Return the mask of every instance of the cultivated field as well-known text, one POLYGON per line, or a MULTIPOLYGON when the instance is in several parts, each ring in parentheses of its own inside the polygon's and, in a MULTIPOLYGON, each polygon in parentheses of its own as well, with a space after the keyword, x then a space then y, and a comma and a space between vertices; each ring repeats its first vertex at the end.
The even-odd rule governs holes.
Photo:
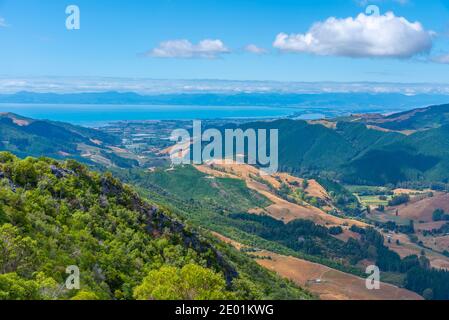
MULTIPOLYGON (((356 276, 349 274, 315 263, 293 257, 284 256, 264 250, 248 254, 253 256, 258 264, 276 273, 285 278, 289 279, 314 294, 322 300, 422 300, 422 297, 412 292, 389 284, 381 283, 380 290, 367 290, 365 280, 356 276)), ((247 247, 229 238, 214 232, 213 235, 222 241, 231 245, 238 249, 247 247)))

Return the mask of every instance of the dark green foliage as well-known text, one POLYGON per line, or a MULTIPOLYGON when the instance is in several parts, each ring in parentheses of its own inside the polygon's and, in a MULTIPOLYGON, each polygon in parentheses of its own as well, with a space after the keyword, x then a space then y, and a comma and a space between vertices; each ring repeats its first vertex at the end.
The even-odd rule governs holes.
POLYGON ((338 235, 343 233, 343 229, 339 226, 334 226, 329 228, 329 234, 334 235, 338 235))
POLYGON ((428 230, 424 230, 422 231, 424 236, 433 236, 444 235, 448 235, 449 233, 449 222, 447 223, 446 223, 439 228, 437 229, 428 230))
POLYGON ((260 267, 250 259, 223 245, 209 240, 190 227, 179 222, 169 210, 157 207, 143 200, 129 187, 124 185, 109 174, 100 174, 92 172, 75 161, 60 163, 47 158, 20 160, 7 153, 0 153, 0 250, 3 254, 0 258, 0 299, 66 299, 71 298, 132 299, 134 290, 151 271, 167 266, 178 268, 188 265, 197 265, 211 270, 226 282, 226 288, 234 298, 253 298, 262 299, 280 294, 286 299, 309 298, 307 294, 295 286, 282 280, 260 267), (64 269, 72 264, 78 266, 81 273, 81 292, 64 290, 64 282, 67 276, 64 269), (262 275, 263 279, 255 279, 252 273, 262 275), (262 281, 273 288, 268 291, 262 281), (219 253, 217 247, 224 250, 219 253))
MULTIPOLYGON (((449 124, 445 121, 429 130, 418 132, 408 136, 397 132, 385 132, 368 128, 364 123, 354 123, 352 118, 348 123, 345 119, 340 119, 336 124, 336 129, 329 128, 316 124, 309 124, 304 121, 296 120, 281 120, 270 122, 249 123, 241 126, 243 130, 250 128, 279 129, 279 162, 280 170, 300 175, 318 176, 336 178, 348 184, 365 184, 372 185, 399 184, 409 182, 418 182, 424 186, 428 187, 432 184, 439 183, 447 184, 449 180, 449 124)), ((449 107, 445 106, 437 109, 447 120, 449 113, 449 107)))
POLYGON ((220 178, 209 176, 197 170, 192 166, 180 166, 169 170, 159 169, 152 173, 149 173, 139 169, 133 169, 128 171, 126 175, 130 182, 135 182, 140 186, 146 188, 151 188, 155 186, 162 188, 171 194, 180 198, 187 202, 201 202, 205 203, 221 213, 236 213, 248 210, 257 207, 265 207, 271 204, 270 201, 256 192, 251 190, 246 187, 245 182, 237 179, 224 178, 220 178))
POLYGON ((44 156, 58 159, 69 158, 79 160, 89 164, 92 162, 87 158, 81 157, 82 152, 79 146, 80 144, 99 149, 100 154, 117 166, 126 168, 138 165, 137 161, 123 158, 111 152, 107 146, 119 146, 121 142, 118 137, 103 132, 99 130, 91 129, 60 122, 56 122, 44 120, 35 120, 22 117, 11 113, 0 114, 0 135, 2 139, 0 146, 0 150, 12 152, 20 157, 33 156, 37 157, 44 156), (19 125, 20 121, 24 125, 19 125))
POLYGON ((437 209, 433 212, 432 219, 433 217, 433 221, 449 221, 449 214, 447 214, 441 209, 437 209))
POLYGON ((384 117, 385 121, 379 124, 378 125, 384 128, 395 130, 413 130, 437 128, 441 126, 449 123, 449 104, 443 105, 431 106, 426 108, 416 110, 407 111, 400 113, 394 114, 384 117))
POLYGON ((444 300, 449 300, 449 272, 444 270, 436 270, 434 269, 430 270, 420 267, 414 267, 407 272, 406 280, 405 281, 407 289, 414 291, 426 296, 427 299, 444 300), (429 289, 432 290, 432 294, 430 294, 429 289))
POLYGON ((407 203, 410 201, 410 196, 406 194, 400 194, 402 195, 397 195, 392 198, 388 203, 389 206, 396 206, 407 203))
POLYGON ((356 216, 360 214, 361 210, 359 203, 356 197, 348 190, 338 182, 323 178, 318 178, 317 180, 326 190, 332 198, 334 204, 340 209, 347 215, 356 216))

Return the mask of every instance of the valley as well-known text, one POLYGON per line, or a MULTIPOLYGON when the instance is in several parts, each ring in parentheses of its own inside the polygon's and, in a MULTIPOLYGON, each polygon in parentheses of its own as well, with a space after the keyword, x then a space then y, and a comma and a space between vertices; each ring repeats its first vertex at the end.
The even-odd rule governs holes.
MULTIPOLYGON (((256 261, 260 265, 278 274, 283 277, 291 280, 302 287, 305 288, 323 300, 422 300, 422 297, 414 293, 383 282, 380 290, 368 290, 365 285, 365 279, 346 273, 315 263, 300 259, 290 256, 286 256, 263 250, 259 251, 256 250, 249 253, 256 261)), ((222 235, 215 233, 216 237, 240 250, 247 247, 222 235)))
POLYGON ((449 268, 448 211, 447 152, 446 116, 434 117, 435 112, 449 113, 448 107, 424 109, 395 116, 358 116, 321 121, 281 120, 254 122, 250 120, 211 120, 206 122, 205 127, 230 128, 278 128, 280 133, 280 172, 269 175, 261 175, 257 166, 216 161, 212 161, 199 165, 172 166, 168 153, 173 143, 168 139, 173 129, 182 128, 191 131, 191 121, 124 121, 93 129, 56 122, 31 119, 8 113, 0 115, 1 148, 22 157, 30 156, 77 160, 100 172, 109 172, 134 188, 141 196, 166 209, 186 224, 206 233, 211 232, 226 243, 231 243, 235 251, 230 256, 238 255, 284 278, 294 281, 296 285, 323 299, 420 299, 436 278, 442 285, 432 289, 434 297, 444 298, 449 268), (384 290, 367 293, 364 286, 365 267, 372 264, 380 266, 384 290), (430 125, 426 112, 439 121, 430 125), (398 121, 404 124, 393 127, 398 121))

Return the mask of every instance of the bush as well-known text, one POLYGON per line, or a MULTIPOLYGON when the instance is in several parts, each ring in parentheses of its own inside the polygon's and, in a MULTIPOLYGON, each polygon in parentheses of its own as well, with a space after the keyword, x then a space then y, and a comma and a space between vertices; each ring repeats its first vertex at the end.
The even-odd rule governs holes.
POLYGON ((407 203, 410 201, 410 196, 406 194, 402 194, 400 195, 394 196, 388 203, 389 206, 396 206, 407 203))
POLYGON ((433 212, 432 219, 433 217, 433 221, 449 221, 449 214, 447 214, 441 209, 437 209, 433 212))
POLYGON ((343 229, 339 226, 334 226, 329 228, 329 234, 334 235, 338 235, 343 233, 343 229))
POLYGON ((143 280, 142 284, 135 288, 134 293, 134 297, 139 300, 214 300, 229 299, 234 296, 225 290, 226 284, 222 276, 210 270, 195 264, 188 264, 181 269, 169 266, 165 266, 157 270, 150 271, 147 277, 143 280))

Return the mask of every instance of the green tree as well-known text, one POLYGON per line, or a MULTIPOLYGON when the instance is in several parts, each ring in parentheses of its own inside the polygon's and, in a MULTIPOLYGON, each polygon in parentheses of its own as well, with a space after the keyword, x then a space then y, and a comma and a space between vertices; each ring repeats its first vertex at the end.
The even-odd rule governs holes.
POLYGON ((41 272, 36 274, 33 279, 27 279, 22 277, 15 273, 0 274, 0 300, 49 300, 56 299, 59 293, 59 287, 56 281, 52 278, 46 276, 41 272))
POLYGON ((95 293, 88 291, 79 291, 75 296, 70 299, 73 300, 99 300, 99 298, 95 293))
POLYGON ((302 187, 305 191, 309 186, 309 181, 306 179, 305 178, 302 182, 302 187))
POLYGON ((432 300, 434 295, 433 292, 433 290, 429 288, 428 288, 423 291, 423 295, 424 299, 428 300, 432 300))
POLYGON ((20 236, 18 228, 13 226, 10 224, 4 224, 0 226, 0 273, 23 272, 27 271, 33 264, 35 257, 34 253, 36 248, 36 242, 30 238, 20 236))
POLYGON ((150 271, 147 277, 143 280, 142 284, 135 288, 134 293, 134 298, 141 300, 209 300, 229 299, 234 296, 226 291, 226 285, 222 276, 208 269, 195 264, 188 264, 181 269, 170 266, 164 266, 158 270, 150 271))

